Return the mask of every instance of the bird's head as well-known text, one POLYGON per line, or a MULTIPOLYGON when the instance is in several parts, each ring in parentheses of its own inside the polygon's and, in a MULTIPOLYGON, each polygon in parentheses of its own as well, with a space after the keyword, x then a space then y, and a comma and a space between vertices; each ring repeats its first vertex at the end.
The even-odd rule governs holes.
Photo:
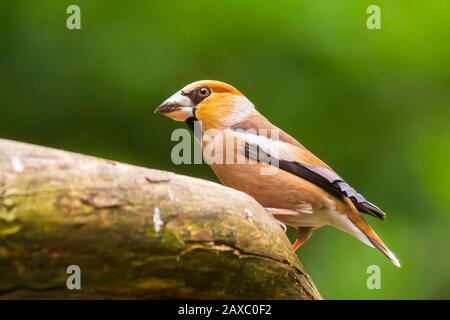
POLYGON ((257 113, 252 103, 239 91, 232 86, 223 82, 211 80, 202 80, 189 84, 163 102, 160 106, 156 108, 155 113, 160 113, 165 115, 176 121, 185 121, 196 120, 201 121, 203 129, 224 129, 244 120, 251 115, 257 113))

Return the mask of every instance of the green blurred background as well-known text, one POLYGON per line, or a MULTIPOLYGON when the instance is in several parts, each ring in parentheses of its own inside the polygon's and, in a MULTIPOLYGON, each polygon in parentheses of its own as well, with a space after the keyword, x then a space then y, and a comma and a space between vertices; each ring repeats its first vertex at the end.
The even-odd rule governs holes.
POLYGON ((231 83, 247 95, 264 115, 297 138, 312 151, 332 166, 364 195, 388 212, 388 223, 367 219, 397 255, 402 263, 402 269, 394 268, 385 257, 347 235, 330 228, 320 229, 299 252, 300 259, 326 299, 421 299, 450 299, 449 209, 450 198, 450 4, 445 1, 312 1, 169 1, 165 2, 147 1, 2 1, 0 7, 0 137, 60 148, 217 181, 206 165, 172 165, 170 133, 181 125, 152 113, 156 106, 174 92, 192 81, 203 79, 216 79, 231 83), (66 6, 75 3, 80 6, 82 30, 66 29, 66 6), (378 4, 381 8, 382 30, 367 30, 366 24, 368 4, 378 4), (368 290, 366 267, 374 264, 381 267, 381 290, 368 290))

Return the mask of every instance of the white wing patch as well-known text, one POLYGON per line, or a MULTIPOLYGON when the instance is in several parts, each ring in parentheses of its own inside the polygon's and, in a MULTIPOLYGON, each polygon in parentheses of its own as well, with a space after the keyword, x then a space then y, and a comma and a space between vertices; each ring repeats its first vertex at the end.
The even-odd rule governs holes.
POLYGON ((259 132, 257 136, 257 133, 243 132, 239 132, 237 129, 236 134, 242 142, 243 140, 250 145, 256 145, 262 150, 254 150, 254 151, 269 155, 271 158, 275 158, 281 160, 292 161, 296 161, 296 156, 291 150, 289 146, 285 143, 279 140, 273 138, 275 132, 259 132), (263 135, 264 134, 271 134, 271 139, 263 135))

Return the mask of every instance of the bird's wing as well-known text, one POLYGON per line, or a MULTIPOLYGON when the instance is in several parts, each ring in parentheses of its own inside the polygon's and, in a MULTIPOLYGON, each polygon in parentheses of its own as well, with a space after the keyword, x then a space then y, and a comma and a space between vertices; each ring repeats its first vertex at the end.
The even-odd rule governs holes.
POLYGON ((372 215, 381 219, 385 219, 386 214, 379 208, 368 201, 327 165, 322 161, 311 153, 293 138, 278 128, 274 126, 263 117, 259 115, 254 119, 250 119, 245 122, 237 124, 232 127, 245 141, 244 149, 242 150, 247 158, 257 161, 264 162, 269 162, 281 169, 311 182, 325 190, 339 197, 343 196, 348 197, 359 211, 372 215), (247 130, 252 129, 257 133, 262 127, 269 131, 267 135, 262 136, 247 130), (245 130, 241 133, 239 130, 245 130))

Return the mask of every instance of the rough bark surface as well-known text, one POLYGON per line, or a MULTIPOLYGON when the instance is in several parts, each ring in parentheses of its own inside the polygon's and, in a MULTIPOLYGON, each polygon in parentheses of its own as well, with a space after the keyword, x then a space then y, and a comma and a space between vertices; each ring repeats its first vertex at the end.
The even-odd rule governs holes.
POLYGON ((133 166, 63 151, 7 140, 0 139, 0 299, 25 298, 57 298, 68 299, 119 298, 262 299, 320 299, 320 295, 291 248, 290 243, 282 229, 255 200, 241 192, 210 182, 167 172, 133 166), (81 290, 67 290, 66 281, 69 276, 65 271, 69 265, 78 265, 81 269, 81 290))

